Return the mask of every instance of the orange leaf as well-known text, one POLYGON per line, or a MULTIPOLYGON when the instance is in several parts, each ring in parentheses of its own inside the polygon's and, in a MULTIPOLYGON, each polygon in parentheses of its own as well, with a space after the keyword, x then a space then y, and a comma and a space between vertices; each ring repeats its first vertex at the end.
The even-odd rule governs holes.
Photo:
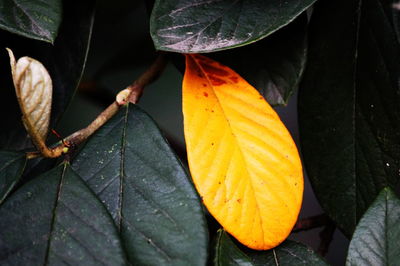
POLYGON ((183 107, 185 136, 191 175, 198 191, 209 211, 227 231, 248 247, 261 250, 273 248, 281 243, 289 234, 297 219, 302 202, 303 184, 302 168, 297 149, 290 135, 276 113, 255 89, 231 69, 201 55, 187 54, 186 59, 186 70, 183 82, 183 107))

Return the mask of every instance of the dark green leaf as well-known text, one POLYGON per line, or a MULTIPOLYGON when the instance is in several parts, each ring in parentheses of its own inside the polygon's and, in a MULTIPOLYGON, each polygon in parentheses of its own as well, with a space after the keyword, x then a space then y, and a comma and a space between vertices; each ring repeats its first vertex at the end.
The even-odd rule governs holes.
POLYGON ((350 243, 346 265, 398 265, 400 261, 400 211, 400 201, 390 188, 385 188, 365 213, 357 226, 350 243))
POLYGON ((307 16, 305 14, 300 16, 292 23, 267 38, 253 44, 238 48, 212 54, 209 54, 216 60, 232 68, 257 89, 266 99, 271 105, 286 105, 290 97, 297 88, 303 73, 305 67, 307 51, 307 36, 306 32, 307 26, 307 16))
POLYGON ((291 22, 295 18, 316 1, 314 0, 290 0, 286 1, 274 0, 267 1, 247 0, 212 0, 208 1, 200 0, 195 1, 191 0, 171 0, 167 1, 157 0, 155 3, 150 20, 151 34, 156 48, 160 50, 173 51, 183 53, 212 52, 245 45, 256 41, 265 37, 291 22))
POLYGON ((389 185, 393 185, 399 180, 400 154, 400 89, 398 81, 400 77, 400 52, 394 31, 383 9, 380 0, 341 0, 339 1, 321 1, 316 4, 311 22, 309 34, 309 57, 299 96, 299 118, 302 147, 306 168, 320 202, 329 215, 348 236, 352 233, 359 219, 382 188, 389 185))
POLYGON ((386 14, 386 15, 393 26, 395 30, 398 41, 400 42, 400 4, 398 0, 381 0, 381 4, 386 14))
POLYGON ((216 250, 215 253, 214 264, 219 266, 238 265, 254 266, 259 265, 267 266, 292 265, 300 266, 301 265, 307 266, 328 265, 327 263, 309 248, 302 244, 288 240, 272 250, 264 251, 256 251, 243 248, 241 249, 234 243, 226 232, 220 229, 217 236, 216 250))
POLYGON ((93 193, 77 175, 65 164, 53 169, 25 185, 4 202, 0 209, 0 264, 6 265, 125 265, 125 259, 118 233, 111 216, 93 193))
POLYGON ((17 0, 2 0, 0 3, 0 28, 29 38, 45 41, 53 43, 56 38, 59 26, 62 19, 62 5, 61 0, 33 0, 29 1, 17 0))
POLYGON ((26 55, 36 59, 43 63, 49 72, 53 81, 53 93, 52 116, 51 128, 53 127, 67 106, 73 95, 83 72, 90 39, 94 15, 94 0, 76 2, 72 1, 64 1, 64 17, 59 34, 54 46, 40 41, 30 40, 8 33, 4 31, 0 31, 0 75, 4 78, 0 84, 1 88, 0 93, 0 112, 3 116, 2 130, 0 136, 0 147, 10 149, 18 150, 26 148, 30 144, 30 140, 26 138, 26 133, 21 122, 21 117, 11 79, 11 73, 8 56, 4 48, 8 47, 12 49, 18 58, 26 55))
POLYGON ((26 158, 24 153, 10 152, 4 151, 0 151, 0 205, 7 196, 11 191, 18 181, 22 175, 24 167, 26 162, 26 158))
POLYGON ((73 164, 74 169, 85 179, 88 184, 104 203, 114 218, 120 229, 129 258, 132 264, 154 265, 204 265, 207 258, 207 232, 201 206, 197 195, 184 170, 154 123, 148 116, 135 105, 121 110, 89 140, 73 164))

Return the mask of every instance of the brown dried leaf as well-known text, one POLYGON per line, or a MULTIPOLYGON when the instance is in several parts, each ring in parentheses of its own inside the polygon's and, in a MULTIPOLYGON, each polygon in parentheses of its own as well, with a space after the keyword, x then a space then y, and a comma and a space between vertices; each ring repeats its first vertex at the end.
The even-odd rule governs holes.
POLYGON ((41 151, 48 149, 45 143, 48 131, 51 110, 52 96, 52 80, 45 67, 38 61, 29 57, 23 57, 16 61, 12 51, 7 48, 10 58, 10 63, 12 71, 12 75, 17 97, 23 116, 22 118, 24 125, 37 148, 41 151))

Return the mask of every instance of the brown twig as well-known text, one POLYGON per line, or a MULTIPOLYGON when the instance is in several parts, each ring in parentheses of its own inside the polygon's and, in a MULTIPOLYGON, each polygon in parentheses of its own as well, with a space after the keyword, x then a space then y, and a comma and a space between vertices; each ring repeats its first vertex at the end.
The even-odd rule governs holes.
MULTIPOLYGON (((120 107, 128 102, 136 104, 143 92, 144 87, 157 79, 166 66, 167 61, 164 53, 160 53, 153 64, 134 82, 117 95, 117 100, 110 105, 101 113, 86 127, 72 134, 66 138, 61 143, 50 149, 53 151, 51 156, 44 156, 54 158, 68 152, 68 148, 71 146, 77 146, 89 137, 117 113, 120 107)), ((44 155, 39 152, 27 152, 27 158, 30 159, 44 155)))
POLYGON ((319 215, 313 216, 298 220, 295 225, 292 231, 294 233, 302 231, 309 230, 319 227, 321 227, 328 224, 330 221, 329 217, 325 214, 324 213, 319 215))

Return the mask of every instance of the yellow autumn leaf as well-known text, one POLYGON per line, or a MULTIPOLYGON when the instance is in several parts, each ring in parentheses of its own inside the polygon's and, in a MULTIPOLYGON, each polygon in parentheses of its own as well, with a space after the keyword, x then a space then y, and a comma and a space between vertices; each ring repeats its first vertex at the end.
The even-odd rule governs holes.
POLYGON ((8 48, 7 50, 9 54, 13 81, 17 97, 22 114, 22 118, 24 125, 32 139, 33 142, 38 149, 43 152, 49 151, 45 143, 48 132, 50 118, 52 98, 52 81, 45 67, 38 61, 29 57, 23 57, 16 61, 12 51, 8 48))
POLYGON ((280 244, 290 233, 297 219, 302 202, 303 186, 302 168, 297 149, 289 133, 275 112, 259 93, 233 70, 204 56, 189 54, 186 57, 186 70, 183 82, 183 100, 184 130, 190 170, 194 183, 206 207, 225 229, 239 241, 250 248, 261 250, 270 249, 280 244))

